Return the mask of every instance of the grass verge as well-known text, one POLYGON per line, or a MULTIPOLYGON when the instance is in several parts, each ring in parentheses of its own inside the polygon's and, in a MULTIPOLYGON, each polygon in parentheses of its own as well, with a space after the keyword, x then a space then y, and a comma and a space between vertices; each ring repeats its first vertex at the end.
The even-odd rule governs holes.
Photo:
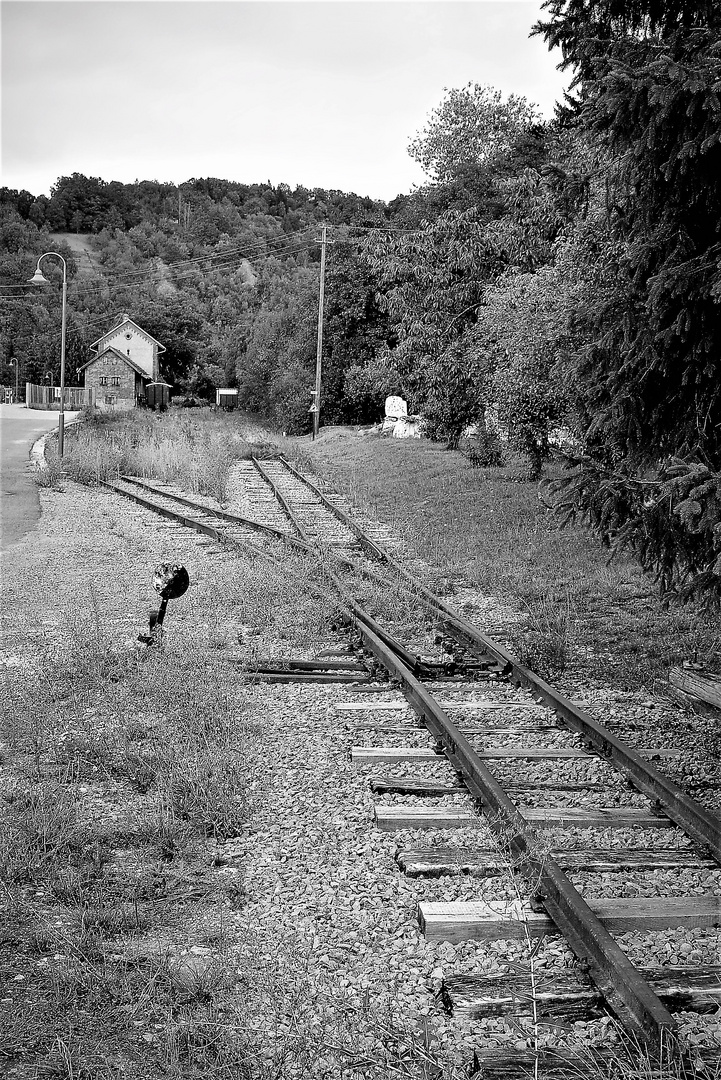
POLYGON ((236 416, 215 413, 209 408, 188 410, 174 410, 158 415, 145 411, 114 415, 99 413, 89 414, 82 423, 67 430, 63 462, 58 461, 56 443, 49 443, 46 452, 48 468, 37 477, 42 486, 57 487, 62 474, 85 485, 115 479, 122 473, 176 483, 193 493, 214 497, 222 502, 226 499, 228 471, 233 462, 250 456, 251 449, 242 437, 236 416))
POLYGON ((439 589, 447 579, 508 603, 522 616, 513 643, 516 652, 547 677, 571 668, 586 680, 630 691, 644 685, 649 691, 665 685, 668 668, 690 658, 721 671, 721 628, 717 617, 693 606, 665 608, 651 582, 634 563, 620 555, 610 563, 596 539, 580 526, 560 527, 552 511, 540 499, 537 484, 524 481, 521 464, 513 461, 505 466, 474 468, 465 457, 426 441, 386 439, 347 429, 327 429, 315 443, 304 438, 287 447, 363 511, 383 522, 429 563, 439 589))

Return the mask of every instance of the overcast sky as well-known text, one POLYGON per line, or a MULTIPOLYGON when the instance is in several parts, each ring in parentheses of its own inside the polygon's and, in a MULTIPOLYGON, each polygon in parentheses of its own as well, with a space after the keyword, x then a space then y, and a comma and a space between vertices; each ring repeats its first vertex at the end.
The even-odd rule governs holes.
POLYGON ((424 181, 421 169, 407 156, 408 143, 443 97, 444 89, 476 82, 529 98, 548 118, 568 79, 555 69, 560 57, 529 33, 542 4, 523 0, 448 0, 444 2, 405 0, 102 0, 2 0, 2 184, 46 195, 58 177, 75 172, 125 182, 148 178, 177 183, 193 177, 214 176, 242 182, 278 182, 339 189, 388 200, 424 181))

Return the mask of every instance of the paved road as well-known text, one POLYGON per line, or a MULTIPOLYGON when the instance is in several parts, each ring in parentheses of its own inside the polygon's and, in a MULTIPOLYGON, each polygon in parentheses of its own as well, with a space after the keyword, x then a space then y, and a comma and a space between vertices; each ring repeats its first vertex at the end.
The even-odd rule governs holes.
MULTIPOLYGON (((0 550, 4 550, 23 537, 33 528, 40 516, 40 506, 38 490, 33 480, 29 456, 32 445, 41 435, 57 427, 58 412, 29 410, 23 406, 0 404, 0 550)), ((66 423, 74 417, 77 413, 66 413, 66 423)))

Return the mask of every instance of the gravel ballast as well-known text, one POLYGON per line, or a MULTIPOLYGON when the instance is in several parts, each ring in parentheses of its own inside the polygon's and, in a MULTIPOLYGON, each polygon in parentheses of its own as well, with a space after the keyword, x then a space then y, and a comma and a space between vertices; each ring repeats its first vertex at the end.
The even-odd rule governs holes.
MULTIPOLYGON (((528 969, 528 950, 522 941, 426 943, 419 932, 415 910, 421 900, 516 899, 510 876, 485 880, 457 877, 430 881, 403 878, 394 859, 397 848, 416 846, 474 846, 491 843, 488 828, 382 833, 373 826, 373 806, 410 802, 409 797, 373 796, 366 781, 370 772, 452 778, 442 762, 358 768, 349 760, 352 745, 425 745, 423 733, 390 735, 355 728, 356 723, 402 724, 406 713, 340 712, 337 705, 363 699, 350 687, 288 684, 247 687, 247 716, 259 729, 263 753, 256 759, 249 820, 238 838, 204 843, 202 861, 219 879, 236 879, 244 898, 231 906, 219 885, 218 909, 199 912, 196 939, 166 938, 184 964, 203 964, 204 928, 223 914, 246 982, 244 1007, 270 1067, 285 1039, 302 1039, 316 1056, 316 1074, 296 1054, 285 1075, 323 1075, 320 1062, 340 1051, 364 1055, 380 1077, 387 1061, 390 1021, 417 1050, 410 1075, 422 1076, 423 1047, 430 1046, 444 1077, 466 1076, 475 1047, 521 1049, 532 1044, 527 1020, 457 1020, 442 1013, 437 996, 444 976, 528 969), (321 1026, 334 1033, 321 1039, 321 1026)), ((216 580, 233 565, 233 556, 194 534, 183 532, 116 496, 67 483, 63 492, 42 491, 43 518, 32 537, 7 551, 4 561, 6 627, 2 664, 32 672, 63 640, 80 607, 94 606, 119 656, 147 624, 147 609, 157 600, 151 589, 152 566, 164 560, 186 564, 193 583, 187 597, 170 605, 167 618, 168 647, 182 648, 184 634, 205 642, 219 680, 235 678, 232 657, 309 656, 347 640, 319 625, 301 642, 281 625, 258 626, 257 612, 229 611, 216 597, 216 580)), ((585 896, 721 895, 718 871, 658 871, 650 874, 574 875, 585 896)), ((619 942, 634 962, 662 966, 720 962, 719 931, 694 929, 620 935, 619 942)), ((636 745, 662 745, 669 732, 682 731, 683 725, 668 705, 606 691, 620 722, 633 719, 636 745)), ((609 780, 607 764, 597 761, 494 763, 500 780, 609 780)), ((567 830, 552 835, 568 845, 686 846, 686 841, 668 830, 567 830)), ((603 1019, 542 1029, 541 1043, 588 1046, 612 1038, 611 1021, 603 1019)), ((721 1046, 721 1020, 682 1013, 677 1019, 693 1046, 721 1046)), ((533 963, 545 973, 566 970, 575 962, 567 946, 555 936, 543 940, 533 963)), ((87 785, 88 814, 103 800, 113 800, 122 818, 125 795, 135 814, 142 800, 121 785, 87 785)), ((544 719, 544 710, 510 711, 503 715, 461 713, 465 723, 519 724, 544 719)), ((691 732, 681 742, 682 760, 660 766, 680 778, 694 773, 697 752, 691 732)), ((608 795, 593 792, 559 795, 556 805, 608 805, 608 795)), ((522 693, 497 685, 477 689, 495 701, 529 701, 522 693)), ((231 511, 250 513, 242 498, 242 466, 231 484, 231 511)), ((617 784, 619 801, 626 806, 645 806, 644 798, 617 784)), ((533 735, 535 746, 556 746, 556 732, 533 735)), ((456 795, 418 805, 466 805, 467 799, 456 795)), ((521 801, 543 805, 548 799, 528 793, 521 801)), ((498 609, 497 624, 511 617, 507 607, 498 609)), ((402 700, 391 691, 372 700, 402 700)), ((504 735, 507 746, 522 738, 504 735)))

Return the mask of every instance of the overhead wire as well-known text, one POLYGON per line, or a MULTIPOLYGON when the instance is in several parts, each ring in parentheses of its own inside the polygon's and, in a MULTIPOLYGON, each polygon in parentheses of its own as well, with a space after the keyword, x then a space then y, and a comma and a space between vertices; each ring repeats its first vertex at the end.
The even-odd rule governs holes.
MULTIPOLYGON (((103 283, 78 290, 84 299, 104 293, 109 289, 132 288, 147 284, 152 275, 161 274, 169 270, 174 272, 167 280, 171 285, 174 280, 179 280, 197 272, 200 267, 193 264, 211 261, 210 271, 217 271, 226 269, 237 270, 252 252, 246 248, 206 254, 191 260, 180 260, 176 263, 166 263, 143 270, 130 273, 118 279, 107 278, 103 283), (217 260, 233 258, 239 261, 225 262, 217 260), (186 267, 177 272, 176 267, 186 267)), ((289 246, 283 246, 287 241, 278 239, 272 246, 263 243, 264 250, 257 253, 265 257, 282 257, 304 251, 320 244, 320 239, 310 237, 300 244, 289 246)), ((31 290, 9 296, 0 295, 0 300, 23 300, 34 294, 31 290)), ((82 286, 82 279, 76 278, 74 284, 82 286)), ((311 231, 309 228, 296 235, 311 231)), ((36 287, 27 285, 32 291, 36 287)), ((8 288, 16 288, 19 286, 8 286, 8 288)))
MULTIPOLYGON (((158 256, 152 257, 161 261, 162 266, 153 266, 134 271, 128 271, 114 282, 117 286, 124 280, 130 281, 140 277, 148 277, 165 269, 172 269, 185 267, 189 269, 194 265, 210 261, 217 266, 223 266, 216 261, 238 256, 242 259, 262 255, 284 253, 287 242, 294 244, 299 236, 315 230, 316 226, 308 226, 296 233, 260 240, 250 244, 206 253, 202 255, 178 260, 169 263, 164 261, 158 256)), ((1 290, 12 289, 32 290, 37 287, 31 282, 0 286, 1 290)), ((308 239, 307 243, 320 243, 320 239, 316 241, 308 239)), ((23 296, 27 293, 18 293, 17 296, 23 296)), ((77 284, 80 279, 73 279, 77 284)))
MULTIPOLYGON (((209 270, 239 269, 245 259, 263 257, 280 257, 297 254, 321 243, 320 237, 309 237, 298 244, 298 238, 310 232, 315 232, 318 225, 310 225, 293 234, 290 248, 285 246, 291 238, 291 234, 256 241, 255 243, 206 253, 202 255, 167 263, 158 256, 152 257, 161 263, 136 271, 129 271, 119 278, 106 280, 101 284, 80 290, 84 299, 104 293, 108 290, 141 287, 154 275, 170 271, 169 284, 195 273, 201 264, 210 262, 209 270), (238 258, 238 262, 221 261, 238 258)), ((389 236, 405 236, 422 235, 427 231, 422 229, 404 230, 391 227, 332 224, 327 228, 337 231, 383 234, 389 236)), ((0 286, 0 290, 22 289, 26 291, 9 294, 0 292, 0 301, 25 302, 37 286, 29 283, 0 286)), ((82 286, 82 280, 76 277, 74 284, 82 286)))

